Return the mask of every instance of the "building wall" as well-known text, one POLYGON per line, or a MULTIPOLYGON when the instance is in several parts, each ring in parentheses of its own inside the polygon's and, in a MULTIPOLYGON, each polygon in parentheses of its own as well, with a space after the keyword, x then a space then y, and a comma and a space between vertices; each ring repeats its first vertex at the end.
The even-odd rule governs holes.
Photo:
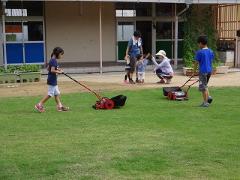
MULTIPOLYGON (((63 47, 65 51, 63 62, 98 62, 100 58, 99 57, 99 3, 89 2, 68 2, 46 2, 45 7, 46 41, 47 57, 50 57, 51 52, 54 47, 57 46, 63 47)), ((115 14, 114 3, 102 3, 103 39, 103 61, 116 61, 116 31, 115 14)))
MULTIPOLYGON (((4 63, 3 50, 3 35, 2 20, 2 16, 0 16, 0 41, 2 46, 0 47, 2 47, 0 51, 0 65, 1 67, 4 63)), ((0 4, 0 12, 2 15, 2 4, 0 4)))

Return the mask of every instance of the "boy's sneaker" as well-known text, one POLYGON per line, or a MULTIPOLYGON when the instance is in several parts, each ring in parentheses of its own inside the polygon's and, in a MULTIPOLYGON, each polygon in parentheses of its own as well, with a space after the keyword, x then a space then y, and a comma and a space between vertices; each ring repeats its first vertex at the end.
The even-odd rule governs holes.
POLYGON ((62 107, 57 106, 57 111, 61 112, 64 111, 69 111, 69 107, 62 106, 62 107))
POLYGON ((45 110, 43 106, 39 104, 36 104, 35 107, 36 110, 41 113, 44 112, 45 112, 45 110))
POLYGON ((209 103, 204 102, 199 106, 202 107, 209 107, 209 103))
POLYGON ((213 100, 213 99, 210 95, 208 98, 208 103, 211 104, 213 100))
POLYGON ((126 80, 124 80, 124 83, 127 84, 129 82, 126 80))

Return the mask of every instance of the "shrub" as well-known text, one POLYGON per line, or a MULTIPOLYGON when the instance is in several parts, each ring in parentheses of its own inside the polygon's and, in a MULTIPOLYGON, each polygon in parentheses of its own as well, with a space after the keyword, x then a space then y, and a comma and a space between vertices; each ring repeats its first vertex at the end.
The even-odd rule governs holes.
POLYGON ((41 66, 39 65, 30 65, 27 64, 23 65, 11 65, 7 66, 7 69, 3 68, 5 67, 0 67, 0 73, 12 73, 27 72, 40 72, 41 66))

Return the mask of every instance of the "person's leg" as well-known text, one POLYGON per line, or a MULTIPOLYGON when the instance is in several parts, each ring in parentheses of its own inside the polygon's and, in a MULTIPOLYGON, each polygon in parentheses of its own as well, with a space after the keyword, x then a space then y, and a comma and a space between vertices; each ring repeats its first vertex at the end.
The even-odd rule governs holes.
POLYGON ((208 98, 209 96, 208 89, 205 89, 202 93, 203 98, 204 102, 204 103, 208 103, 208 98))
POLYGON ((137 79, 138 79, 138 83, 141 83, 143 78, 143 73, 142 72, 138 72, 137 79))
POLYGON ((60 96, 58 95, 53 96, 55 97, 55 100, 57 107, 62 107, 62 102, 61 104, 60 96))
POLYGON ((145 72, 142 73, 142 78, 141 83, 144 83, 145 76, 145 72))
POLYGON ((55 87, 55 92, 54 93, 56 94, 54 94, 56 105, 57 103, 57 110, 61 112, 62 111, 68 111, 69 109, 69 107, 66 107, 62 105, 60 98, 60 92, 58 86, 55 87))
POLYGON ((128 75, 127 71, 124 77, 124 82, 127 83, 128 75))
POLYGON ((131 57, 130 62, 130 68, 131 66, 130 73, 130 78, 129 82, 132 84, 134 84, 133 77, 134 72, 136 67, 135 68, 136 60, 134 57, 131 57))
POLYGON ((129 70, 127 74, 128 80, 130 80, 130 72, 129 70))
POLYGON ((207 80, 208 82, 207 78, 207 74, 200 74, 199 77, 199 90, 202 92, 203 102, 200 106, 203 107, 208 107, 209 105, 208 101, 209 95, 207 85, 207 80))
POLYGON ((42 99, 41 98, 40 102, 35 105, 35 109, 40 112, 45 112, 44 106, 43 106, 45 102, 46 102, 52 97, 48 95, 46 96, 42 99))
MULTIPOLYGON (((207 89, 208 93, 208 100, 207 100, 209 104, 211 104, 213 100, 214 99, 210 96, 209 89, 207 89)), ((211 76, 211 74, 210 72, 207 76, 207 85, 209 81, 211 76)))
POLYGON ((136 72, 136 84, 139 80, 138 75, 138 68, 137 67, 135 68, 136 72))
POLYGON ((156 74, 160 80, 160 81, 156 83, 159 83, 164 84, 165 82, 163 77, 162 76, 162 70, 161 69, 157 69, 156 72, 156 74))
POLYGON ((39 101, 40 102, 35 105, 35 109, 40 112, 45 112, 45 110, 43 106, 49 99, 53 96, 54 92, 53 86, 49 86, 48 89, 48 95, 43 98, 39 101))
POLYGON ((172 75, 168 75, 167 77, 166 75, 166 83, 169 84, 170 84, 173 77, 172 75))

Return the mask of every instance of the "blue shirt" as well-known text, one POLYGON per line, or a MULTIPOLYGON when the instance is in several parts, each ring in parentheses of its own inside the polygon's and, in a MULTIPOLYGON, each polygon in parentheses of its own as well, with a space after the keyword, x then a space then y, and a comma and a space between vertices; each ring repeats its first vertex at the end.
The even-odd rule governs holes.
POLYGON ((141 60, 143 61, 138 62, 137 67, 137 71, 140 72, 145 72, 146 66, 147 68, 148 60, 146 59, 141 60))
POLYGON ((212 62, 214 58, 214 54, 212 50, 207 48, 204 48, 198 51, 197 52, 195 58, 195 60, 199 62, 199 72, 202 73, 211 73, 212 71, 212 62))
POLYGON ((49 61, 48 68, 48 72, 49 70, 48 74, 47 83, 49 85, 56 86, 57 84, 57 75, 56 73, 52 73, 51 70, 52 67, 56 68, 54 69, 57 70, 59 66, 58 67, 58 63, 56 59, 52 59, 49 61))
POLYGON ((140 37, 139 40, 135 42, 134 43, 133 38, 131 38, 128 43, 129 53, 130 57, 137 57, 137 55, 141 54, 142 40, 140 37))

